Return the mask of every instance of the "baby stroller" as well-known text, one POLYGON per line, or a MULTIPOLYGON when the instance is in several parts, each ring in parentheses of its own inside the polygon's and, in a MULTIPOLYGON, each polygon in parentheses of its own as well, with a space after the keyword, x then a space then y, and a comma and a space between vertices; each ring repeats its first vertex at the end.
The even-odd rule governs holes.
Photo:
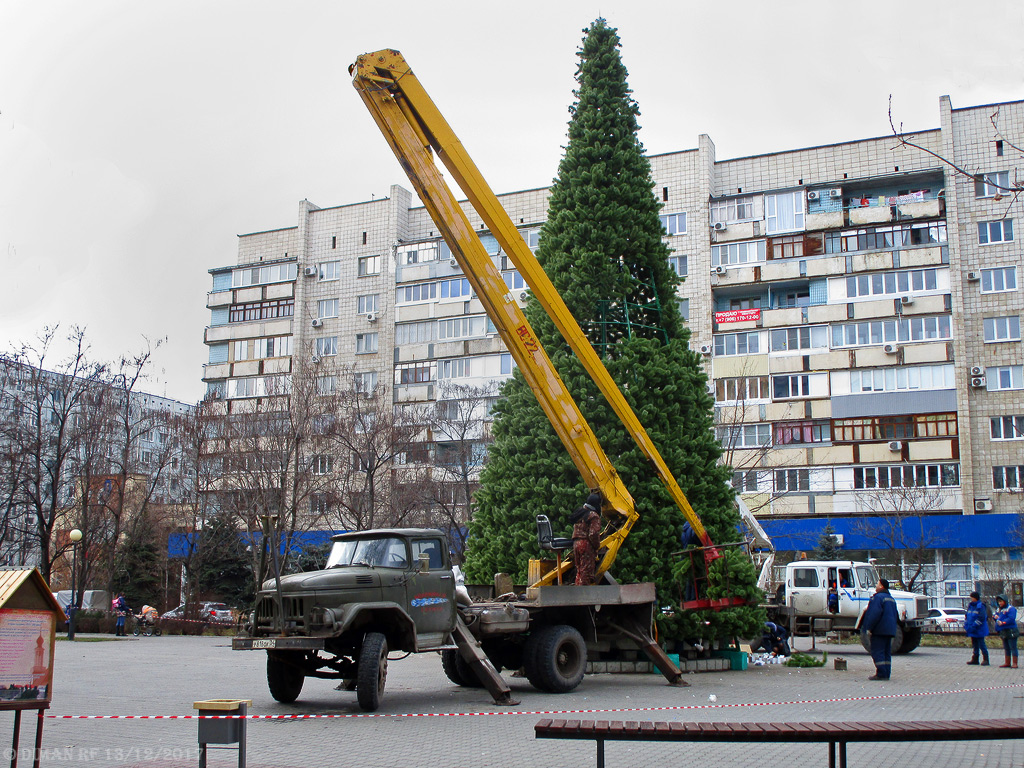
POLYGON ((149 606, 144 606, 140 614, 132 614, 133 620, 133 635, 137 636, 141 635, 146 636, 160 636, 162 632, 159 626, 159 617, 156 609, 149 606))

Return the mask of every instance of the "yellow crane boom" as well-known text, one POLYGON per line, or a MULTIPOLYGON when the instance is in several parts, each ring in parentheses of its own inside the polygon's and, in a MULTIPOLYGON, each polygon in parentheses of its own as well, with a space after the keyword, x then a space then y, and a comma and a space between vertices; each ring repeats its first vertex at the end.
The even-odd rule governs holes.
MULTIPOLYGON (((600 542, 605 553, 595 572, 599 576, 610 567, 637 518, 634 501, 554 367, 434 161, 434 152, 451 174, 594 381, 637 445, 641 448, 682 513, 713 558, 716 554, 707 532, 648 435, 548 277, 458 139, 399 51, 387 49, 359 56, 349 70, 354 85, 451 250, 588 487, 602 492, 605 517, 621 517, 600 542)), ((536 586, 552 583, 562 574, 552 570, 536 586)))

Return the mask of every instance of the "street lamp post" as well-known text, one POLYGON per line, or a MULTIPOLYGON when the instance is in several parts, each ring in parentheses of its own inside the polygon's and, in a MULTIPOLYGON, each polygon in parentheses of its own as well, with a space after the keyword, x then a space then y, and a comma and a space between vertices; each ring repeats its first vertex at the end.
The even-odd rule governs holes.
POLYGON ((72 549, 73 557, 72 562, 71 585, 72 586, 68 614, 68 640, 74 641, 75 637, 75 619, 78 608, 76 590, 77 556, 77 551, 78 545, 83 536, 82 532, 76 528, 69 532, 69 538, 72 543, 72 549))

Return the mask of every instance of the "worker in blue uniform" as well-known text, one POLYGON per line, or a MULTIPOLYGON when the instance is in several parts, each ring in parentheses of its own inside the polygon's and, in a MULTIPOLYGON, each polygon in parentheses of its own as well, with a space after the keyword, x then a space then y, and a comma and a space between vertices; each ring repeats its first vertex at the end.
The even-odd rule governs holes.
POLYGON ((870 650, 877 672, 868 680, 889 680, 891 673, 891 643, 899 628, 899 620, 897 604, 889 592, 889 582, 885 579, 879 579, 875 593, 870 600, 862 621, 862 630, 870 632, 870 650))

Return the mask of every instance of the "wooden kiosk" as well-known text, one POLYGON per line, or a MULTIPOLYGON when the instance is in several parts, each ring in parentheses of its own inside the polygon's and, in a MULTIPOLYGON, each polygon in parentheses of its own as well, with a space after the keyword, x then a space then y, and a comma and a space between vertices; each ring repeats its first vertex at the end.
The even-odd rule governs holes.
POLYGON ((11 768, 17 768, 22 710, 37 710, 37 718, 33 767, 38 768, 40 762, 43 714, 51 703, 56 625, 63 613, 41 574, 36 568, 0 567, 0 711, 14 710, 14 723, 11 768))

